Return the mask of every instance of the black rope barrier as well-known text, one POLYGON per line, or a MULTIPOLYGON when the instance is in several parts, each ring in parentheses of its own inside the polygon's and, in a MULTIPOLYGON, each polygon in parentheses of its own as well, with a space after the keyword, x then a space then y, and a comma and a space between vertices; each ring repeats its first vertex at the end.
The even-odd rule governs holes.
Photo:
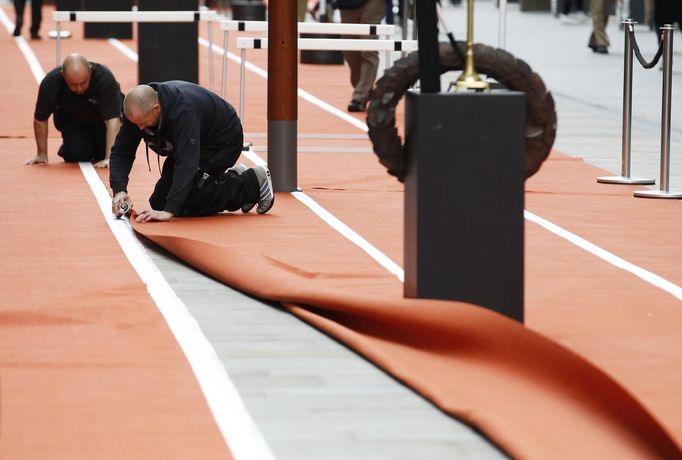
POLYGON ((654 67, 659 61, 663 53, 664 48, 662 39, 659 43, 659 47, 656 54, 651 62, 647 63, 647 62, 643 57, 638 46, 633 28, 628 28, 627 32, 630 36, 633 45, 633 49, 638 61, 645 69, 649 69, 654 67))

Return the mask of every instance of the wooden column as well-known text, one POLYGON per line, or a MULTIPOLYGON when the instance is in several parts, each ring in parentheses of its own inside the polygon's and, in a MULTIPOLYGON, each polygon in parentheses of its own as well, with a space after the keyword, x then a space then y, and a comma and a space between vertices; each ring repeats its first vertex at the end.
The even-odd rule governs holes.
POLYGON ((298 56, 297 3, 293 0, 270 0, 268 8, 268 100, 267 106, 268 120, 268 162, 272 175, 274 189, 278 192, 289 192, 297 190, 297 72, 298 56))

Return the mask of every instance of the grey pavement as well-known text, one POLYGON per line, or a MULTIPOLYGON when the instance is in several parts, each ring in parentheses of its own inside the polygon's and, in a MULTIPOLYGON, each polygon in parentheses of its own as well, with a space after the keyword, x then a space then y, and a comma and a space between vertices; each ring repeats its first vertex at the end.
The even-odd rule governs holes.
MULTIPOLYGON (((277 305, 264 303, 203 276, 152 245, 147 245, 150 255, 198 322, 220 357, 251 415, 277 459, 481 459, 505 458, 503 454, 473 429, 444 414, 427 401, 342 345, 285 312, 277 305)), ((563 25, 548 12, 520 12, 517 4, 508 4, 506 49, 517 57, 523 59, 542 77, 555 99, 558 116, 558 131, 555 148, 615 173, 619 173, 621 144, 623 61, 623 34, 612 15, 608 30, 612 45, 608 55, 596 55, 586 46, 592 24, 563 25)), ((660 148, 661 89, 662 72, 658 69, 644 70, 635 62, 633 103, 632 174, 658 177, 660 148)), ((674 96, 682 86, 682 73, 674 71, 670 190, 682 189, 682 130, 675 117, 681 110, 674 96)), ((476 6, 475 41, 497 46, 498 41, 498 11, 493 1, 477 0, 476 6)), ((466 7, 444 2, 446 20, 458 39, 466 37, 466 7)), ((657 47, 655 34, 643 26, 637 26, 636 33, 643 55, 652 57, 657 47)), ((676 59, 681 60, 680 52, 674 53, 676 59)), ((675 41, 682 37, 677 31, 675 41)))
MULTIPOLYGON (((278 459, 494 459, 506 457, 476 431, 441 412, 430 403, 339 343, 283 311, 278 305, 262 302, 202 275, 153 245, 145 243, 150 255, 212 343, 271 450, 278 459)), ((518 4, 508 4, 506 49, 527 62, 543 79, 554 96, 558 115, 558 131, 555 148, 616 173, 620 167, 622 113, 623 35, 613 15, 608 29, 612 44, 609 55, 596 55, 586 47, 591 24, 563 25, 548 12, 520 12, 518 4)), ((661 103, 661 70, 644 70, 635 62, 633 104, 633 175, 659 177, 661 103)), ((682 99, 674 97, 682 88, 682 72, 675 69, 673 79, 673 103, 671 143, 671 190, 682 190, 682 128, 679 121, 682 99)), ((476 0, 475 41, 494 45, 498 44, 498 11, 492 0, 476 0)), ((466 1, 457 7, 444 0, 445 18, 459 40, 466 36, 466 1)), ((643 26, 637 26, 636 33, 643 55, 652 57, 657 47, 655 34, 643 26)), ((682 64, 682 54, 677 50, 673 56, 682 64)), ((682 36, 677 31, 675 37, 680 49, 682 36)))
MULTIPOLYGON (((548 12, 521 12, 518 3, 511 3, 507 5, 506 38, 506 49, 518 58, 525 60, 542 78, 553 95, 557 107, 558 127, 555 148, 567 154, 583 158, 588 162, 614 173, 620 173, 623 96, 624 33, 614 14, 610 17, 607 31, 611 44, 608 55, 595 54, 587 46, 592 22, 576 25, 564 25, 548 12)), ((662 72, 660 66, 645 71, 636 60, 633 67, 632 122, 632 175, 659 178, 662 96, 662 72)), ((674 34, 673 75, 672 81, 671 156, 670 190, 682 191, 682 100, 679 96, 682 85, 682 36, 677 28, 674 34)), ((493 1, 477 0, 475 4, 474 41, 498 46, 498 23, 499 13, 493 1)), ((445 1, 445 16, 457 39, 466 38, 466 9, 464 5, 454 6, 445 1)), ((656 34, 644 25, 636 25, 635 32, 637 42, 645 59, 652 59, 658 47, 656 34)))

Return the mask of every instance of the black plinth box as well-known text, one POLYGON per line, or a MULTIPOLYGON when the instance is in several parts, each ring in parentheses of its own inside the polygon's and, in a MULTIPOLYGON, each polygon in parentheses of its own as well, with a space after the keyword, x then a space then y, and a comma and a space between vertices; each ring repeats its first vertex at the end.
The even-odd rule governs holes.
MULTIPOLYGON (((138 82, 142 84, 154 81, 183 80, 195 83, 199 82, 198 67, 199 63, 198 46, 198 22, 189 23, 138 23, 138 82)), ((143 11, 169 11, 198 10, 198 0, 138 0, 138 10, 143 11)))
POLYGON ((55 9, 58 11, 77 11, 81 10, 81 0, 55 0, 55 9))
MULTIPOLYGON (((84 22, 84 38, 117 38, 128 39, 132 38, 132 23, 92 23, 84 22)), ((108 0, 104 2, 100 0, 82 0, 83 10, 86 11, 130 11, 133 5, 133 0, 108 0)))
POLYGON ((496 90, 485 93, 423 93, 409 92, 406 96, 406 149, 409 163, 405 183, 405 234, 404 255, 405 274, 404 297, 455 300, 481 305, 523 323, 524 243, 524 161, 525 97, 524 93, 496 90))
MULTIPOLYGON (((306 64, 323 64, 340 65, 344 64, 344 57, 342 51, 334 50, 300 50, 300 62, 306 64)), ((300 34, 300 38, 325 38, 338 39, 343 38, 339 35, 329 34, 300 34)))
POLYGON ((234 20, 243 20, 266 21, 266 8, 264 3, 259 0, 234 0, 231 2, 232 18, 234 20))

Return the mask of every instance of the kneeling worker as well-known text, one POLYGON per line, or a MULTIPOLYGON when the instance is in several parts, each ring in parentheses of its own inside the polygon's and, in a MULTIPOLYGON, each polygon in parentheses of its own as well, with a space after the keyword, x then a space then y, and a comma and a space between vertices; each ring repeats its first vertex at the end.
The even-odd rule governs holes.
POLYGON ((159 179, 149 200, 152 210, 142 210, 136 218, 137 222, 166 221, 175 216, 206 216, 226 210, 247 212, 257 204, 257 212, 262 215, 270 210, 275 199, 269 170, 264 166, 247 169, 241 165, 231 169, 242 152, 243 136, 242 125, 233 107, 214 93, 192 83, 181 81, 169 81, 133 87, 125 96, 123 123, 112 149, 110 171, 110 185, 113 193, 112 212, 119 217, 133 206, 126 189, 139 142, 144 139, 149 168, 149 149, 165 158, 159 179))
POLYGON ((37 149, 37 155, 24 163, 29 164, 48 164, 47 144, 48 130, 48 119, 53 113, 55 127, 61 132, 63 141, 58 153, 66 162, 96 161, 95 167, 108 168, 110 151, 121 124, 121 105, 123 96, 119 84, 106 66, 88 61, 80 54, 71 54, 63 62, 62 66, 55 68, 44 77, 40 84, 34 115, 34 131, 37 149))

